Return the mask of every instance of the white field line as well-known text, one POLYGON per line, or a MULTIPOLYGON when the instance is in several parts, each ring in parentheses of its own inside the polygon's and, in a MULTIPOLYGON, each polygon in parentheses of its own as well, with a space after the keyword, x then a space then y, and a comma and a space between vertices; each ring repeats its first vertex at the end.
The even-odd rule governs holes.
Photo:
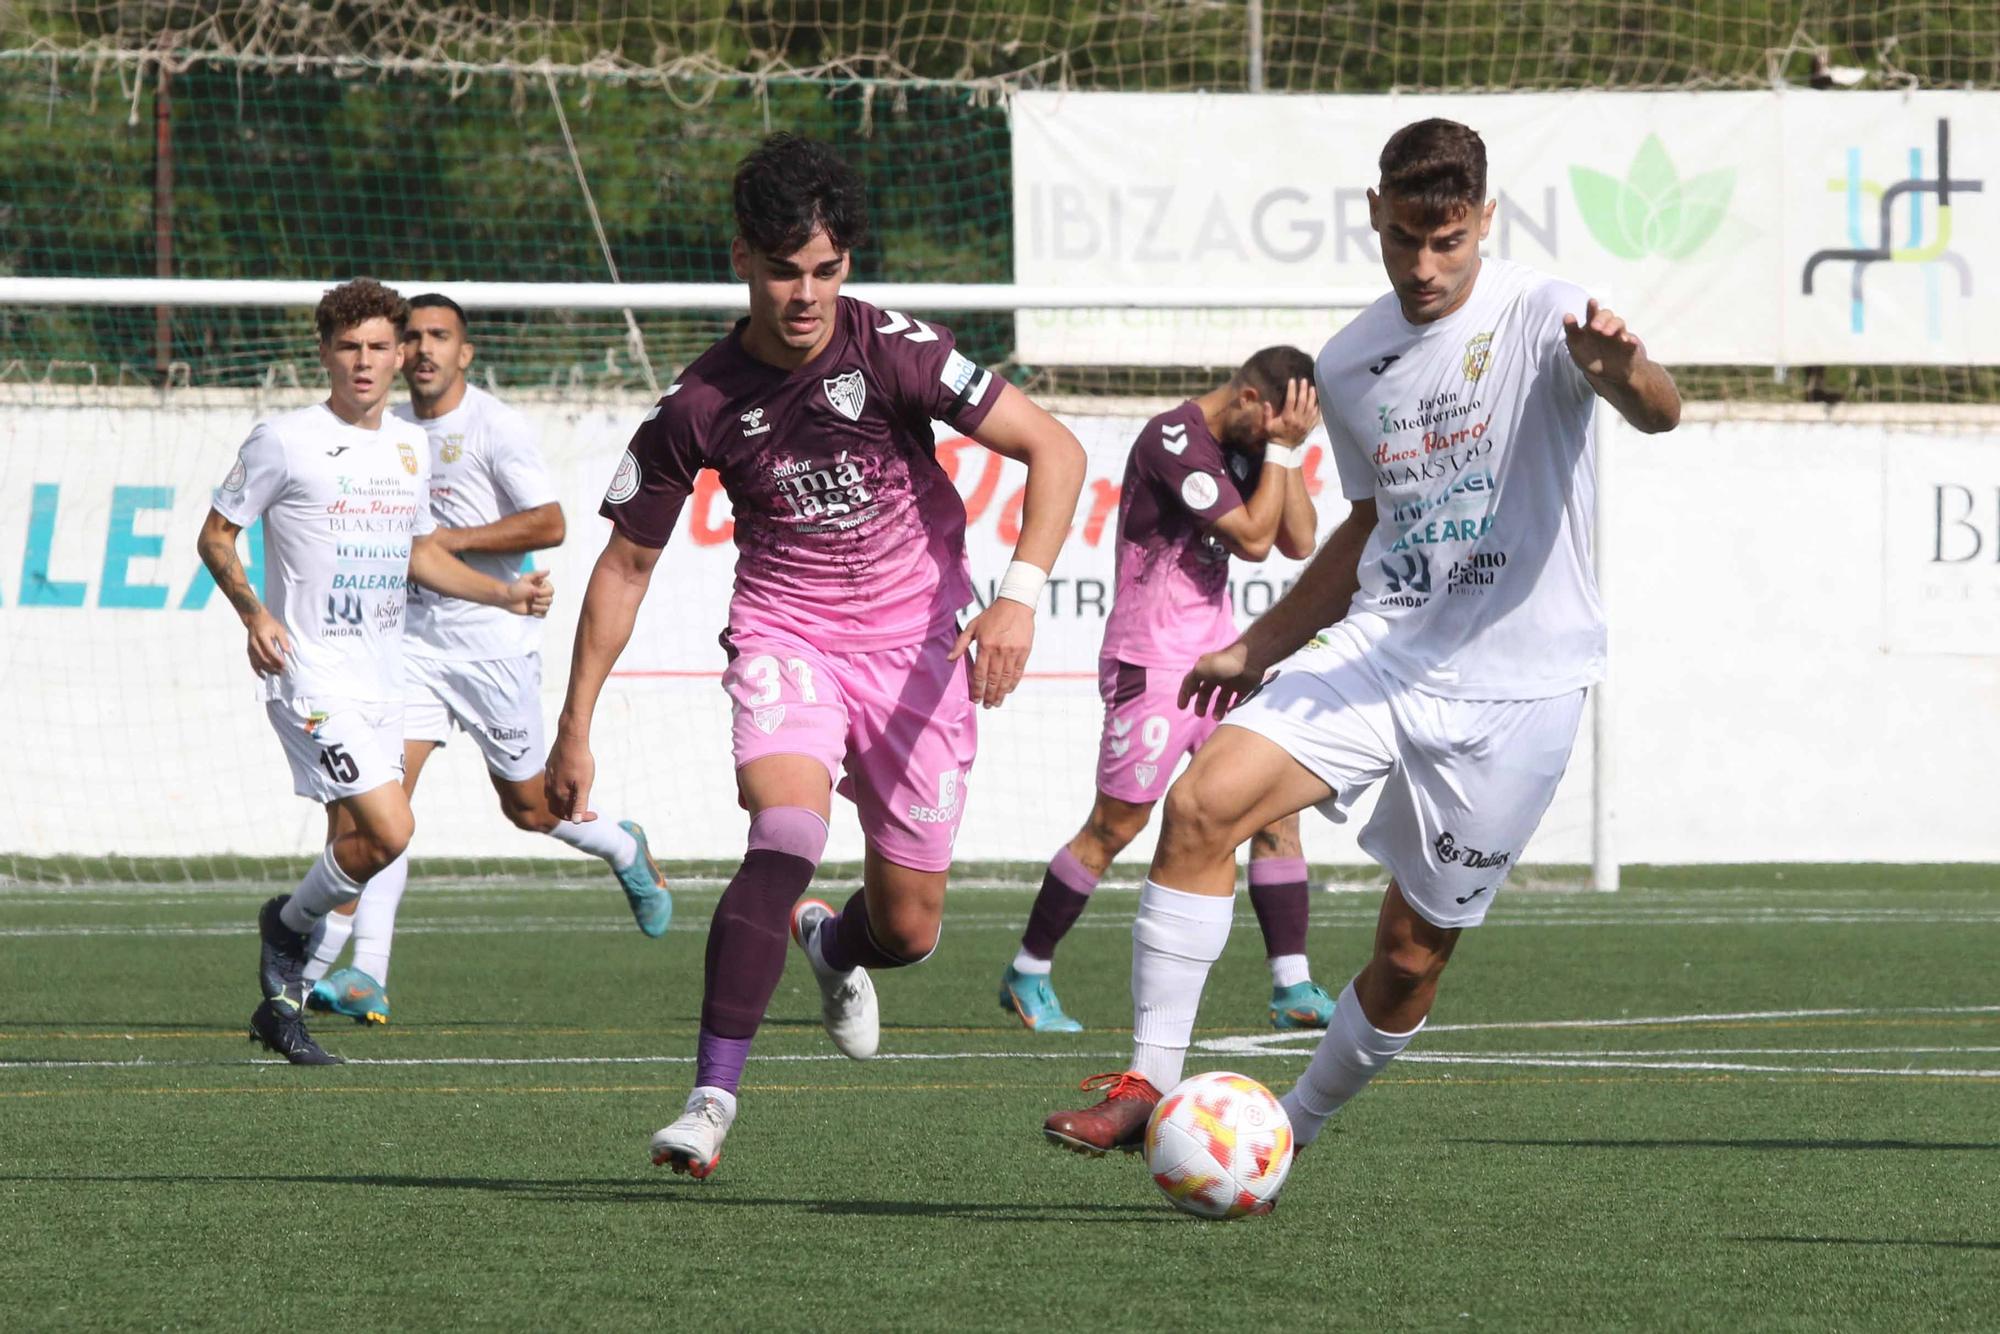
MULTIPOLYGON (((1902 1078, 1953 1078, 2000 1080, 2000 1069, 1965 1069, 1945 1067, 1900 1067, 1804 1066, 1712 1061, 1613 1059, 1582 1059, 1536 1055, 1470 1055, 1404 1052, 1400 1060, 1413 1064, 1539 1068, 1902 1078)), ((693 1056, 634 1056, 630 1057, 422 1058, 354 1058, 347 1065, 378 1067, 493 1067, 656 1066, 693 1064, 693 1056)), ((0 1062, 0 1070, 154 1069, 229 1066, 283 1066, 286 1062, 264 1058, 241 1061, 144 1060, 0 1062)), ((1063 1052, 890 1053, 873 1058, 884 1062, 946 1062, 1063 1060, 1117 1061, 1126 1052, 1063 1052)), ((847 1061, 838 1053, 773 1055, 755 1058, 761 1063, 819 1063, 847 1061)), ((1227 1051, 1232 1058, 1251 1057, 1273 1059, 1308 1055, 1302 1050, 1246 1049, 1227 1051)))
MULTIPOLYGON (((1801 1067, 1661 1059, 1681 1055, 1722 1054, 1703 1049, 1689 1052, 1639 1052, 1624 1060, 1625 1053, 1405 1053, 1401 1059, 1417 1063, 1570 1066, 1586 1068, 1735 1071, 1745 1073, 1824 1073, 1853 1075, 2000 1078, 2000 1071, 1939 1068, 1863 1069, 1844 1067, 1801 1067)), ((1609 1029, 1644 1026, 1829 1017, 2000 1014, 2000 1006, 1785 1010, 1604 1019, 1525 1021, 1427 1027, 1426 1033, 1478 1031, 1535 1031, 1584 1028, 1609 1029)), ((355 1065, 430 1067, 476 1066, 523 1067, 586 1065, 679 1065, 693 1062, 690 1056, 357 1058, 347 1063, 355 1065)), ((1196 1040, 1194 1051, 1236 1057, 1293 1058, 1308 1056, 1319 1035, 1310 1031, 1196 1040)), ((1025 1060, 1120 1061, 1127 1051, 1091 1052, 1064 1050, 883 1054, 874 1059, 891 1062, 1025 1060)), ((0 1070, 160 1068, 285 1064, 265 1059, 244 1061, 140 1060, 74 1060, 0 1061, 0 1070)), ((1994 1047, 1916 1048, 1792 1048, 1802 1056, 1828 1056, 1874 1051, 1887 1054, 1990 1052, 1994 1047)), ((781 1063, 813 1063, 848 1060, 836 1053, 760 1055, 756 1060, 781 1063)), ((1745 1054, 1776 1054, 1752 1049, 1745 1054)))
MULTIPOLYGON (((1702 926, 1811 926, 2000 925, 2000 907, 1990 911, 1863 913, 1755 910, 1687 916, 1642 911, 1565 916, 1535 913, 1489 918, 1486 929, 1579 927, 1702 926)), ((633 929, 607 916, 470 917, 432 920, 406 919, 398 927, 401 934, 488 935, 522 932, 614 933, 633 929)), ((255 929, 248 920, 207 925, 127 923, 105 924, 49 924, 0 928, 0 939, 87 937, 210 937, 251 935, 255 929)), ((1026 915, 955 914, 946 910, 946 930, 1018 932, 1026 915)), ((1310 924, 1324 927, 1372 926, 1375 912, 1342 913, 1322 911, 1311 913, 1310 924)), ((1130 930, 1132 914, 1114 910, 1084 916, 1072 929, 1130 930)), ((679 933, 706 931, 706 920, 685 920, 670 928, 679 933)), ((1251 918, 1246 906, 1236 914, 1247 921, 1251 918)))

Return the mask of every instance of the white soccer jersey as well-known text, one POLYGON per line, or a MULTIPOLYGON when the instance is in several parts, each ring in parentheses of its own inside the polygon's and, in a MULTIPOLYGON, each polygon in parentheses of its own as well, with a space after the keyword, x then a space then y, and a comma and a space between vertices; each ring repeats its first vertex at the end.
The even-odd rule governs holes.
POLYGON ((292 652, 282 673, 265 679, 264 697, 275 700, 303 698, 401 702, 403 691, 401 650, 411 541, 436 527, 427 504, 429 458, 423 432, 389 416, 373 431, 344 423, 323 403, 262 422, 254 428, 211 502, 218 513, 241 527, 264 518, 264 602, 290 637, 292 652))
POLYGON ((1588 685, 1602 677, 1606 638, 1591 554, 1595 502, 1594 393, 1567 353, 1562 316, 1584 314, 1585 292, 1510 262, 1486 259, 1465 305, 1443 320, 1416 326, 1405 320, 1393 293, 1376 302, 1327 343, 1317 362, 1318 390, 1345 496, 1376 501, 1380 520, 1365 546, 1348 620, 1376 641, 1381 659, 1393 674, 1431 693, 1462 699, 1541 699, 1588 685))
MULTIPOLYGON (((484 525, 558 500, 538 449, 534 429, 522 415, 482 389, 468 385, 459 407, 435 419, 419 419, 407 403, 392 409, 395 415, 422 428, 430 441, 430 511, 439 525, 460 528, 484 525)), ((516 657, 538 651, 540 630, 537 619, 419 589, 412 589, 407 629, 408 653, 473 661, 516 657)), ((527 563, 525 553, 462 552, 459 557, 475 569, 507 584, 520 578, 527 563)))

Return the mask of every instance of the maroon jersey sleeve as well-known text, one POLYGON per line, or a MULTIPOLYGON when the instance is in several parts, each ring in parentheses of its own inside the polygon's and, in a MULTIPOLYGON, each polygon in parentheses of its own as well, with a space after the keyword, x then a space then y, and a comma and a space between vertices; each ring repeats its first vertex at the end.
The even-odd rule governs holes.
POLYGON ((1241 491, 1229 471, 1221 447, 1200 424, 1190 424, 1179 412, 1154 419, 1142 432, 1134 447, 1132 461, 1164 507, 1182 508, 1202 530, 1244 503, 1241 491))
POLYGON ((953 333, 942 326, 898 312, 856 303, 871 366, 900 408, 912 418, 943 421, 967 435, 976 431, 999 397, 1003 385, 991 373, 956 350, 953 333))
POLYGON ((599 511, 621 535, 638 545, 657 549, 666 545, 698 473, 706 462, 699 426, 701 415, 694 400, 700 396, 699 391, 681 398, 681 385, 674 385, 642 420, 621 460, 599 511))

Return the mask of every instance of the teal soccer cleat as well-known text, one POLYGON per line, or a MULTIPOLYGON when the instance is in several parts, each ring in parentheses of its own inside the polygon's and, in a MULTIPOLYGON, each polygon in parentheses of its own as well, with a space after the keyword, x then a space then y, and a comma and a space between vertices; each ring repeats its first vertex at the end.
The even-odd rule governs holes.
POLYGON ((1274 987, 1269 1010, 1270 1021, 1273 1028, 1280 1031, 1308 1029, 1326 1029, 1335 1010, 1335 1000, 1315 982, 1308 980, 1288 987, 1274 987))
POLYGON ((390 1007, 384 987, 366 972, 350 967, 338 970, 314 984, 306 1000, 306 1007, 311 1010, 341 1014, 360 1024, 388 1024, 390 1007))
POLYGON ((1000 1008, 1015 1014, 1028 1029, 1040 1033, 1070 1033, 1083 1031, 1081 1023, 1064 1013, 1053 990, 1049 974, 1023 974, 1010 965, 1003 975, 999 995, 1000 1008))
POLYGON ((662 873, 651 855, 646 835, 642 827, 629 819, 618 823, 637 841, 639 855, 632 865, 616 873, 640 930, 651 939, 666 934, 673 915, 673 902, 662 873))

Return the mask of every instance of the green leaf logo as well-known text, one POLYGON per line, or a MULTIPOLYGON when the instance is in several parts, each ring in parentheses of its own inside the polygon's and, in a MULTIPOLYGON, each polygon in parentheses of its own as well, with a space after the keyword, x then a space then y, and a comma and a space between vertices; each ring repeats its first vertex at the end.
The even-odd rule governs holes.
POLYGON ((1605 250, 1623 259, 1636 260, 1652 255, 1683 260, 1701 248, 1721 225, 1733 190, 1734 171, 1726 169, 1705 173, 1683 182, 1657 136, 1648 134, 1635 155, 1623 182, 1585 167, 1571 166, 1570 177, 1576 202, 1590 233, 1605 250))

